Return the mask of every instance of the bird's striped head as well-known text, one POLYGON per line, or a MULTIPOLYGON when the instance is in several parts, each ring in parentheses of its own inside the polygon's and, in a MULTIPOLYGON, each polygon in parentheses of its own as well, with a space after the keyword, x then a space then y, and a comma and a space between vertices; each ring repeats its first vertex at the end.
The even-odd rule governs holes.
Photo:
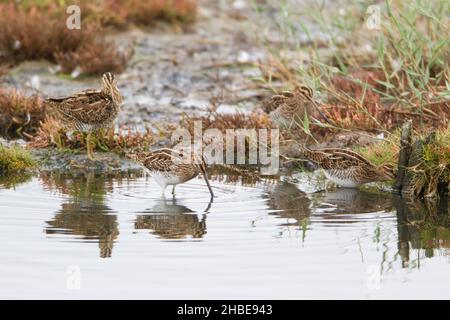
POLYGON ((329 119, 321 110, 319 103, 315 98, 313 89, 306 85, 302 84, 302 85, 297 86, 295 90, 296 94, 299 96, 303 99, 311 103, 314 107, 320 116, 329 124, 333 126, 335 126, 334 122, 329 119))
POLYGON ((306 100, 308 101, 312 101, 314 98, 314 94, 313 89, 306 85, 300 85, 295 88, 295 92, 306 100))
POLYGON ((119 90, 118 91, 117 83, 115 77, 112 73, 108 72, 103 74, 102 79, 102 90, 107 93, 111 95, 113 100, 116 104, 120 106, 122 103, 122 97, 119 90))
POLYGON ((103 84, 106 85, 114 84, 115 82, 115 77, 113 73, 107 72, 108 73, 104 73, 102 77, 103 84))

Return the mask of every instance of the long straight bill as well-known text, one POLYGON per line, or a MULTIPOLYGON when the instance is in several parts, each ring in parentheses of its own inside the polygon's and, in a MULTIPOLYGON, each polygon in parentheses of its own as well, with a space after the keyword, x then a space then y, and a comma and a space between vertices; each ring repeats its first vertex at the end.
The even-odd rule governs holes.
POLYGON ((204 160, 202 158, 202 162, 203 162, 200 166, 201 169, 207 186, 211 195, 211 199, 215 197, 211 186, 209 182, 209 181, 206 170, 206 165, 204 160))

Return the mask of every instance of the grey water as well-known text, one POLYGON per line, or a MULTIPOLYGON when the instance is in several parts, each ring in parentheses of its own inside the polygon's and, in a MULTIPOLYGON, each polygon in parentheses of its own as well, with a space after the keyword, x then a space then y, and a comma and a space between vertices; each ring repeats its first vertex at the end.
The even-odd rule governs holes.
POLYGON ((162 199, 160 189, 152 179, 135 174, 103 175, 93 173, 72 175, 52 172, 0 180, 0 298, 9 299, 27 298, 36 299, 122 298, 155 299, 250 299, 351 298, 363 299, 400 298, 448 298, 450 294, 450 233, 447 201, 434 206, 426 203, 409 203, 391 194, 349 189, 338 189, 306 194, 298 183, 270 181, 247 184, 223 176, 211 181, 216 197, 212 203, 202 179, 196 179, 177 187, 176 198, 168 195, 162 199))

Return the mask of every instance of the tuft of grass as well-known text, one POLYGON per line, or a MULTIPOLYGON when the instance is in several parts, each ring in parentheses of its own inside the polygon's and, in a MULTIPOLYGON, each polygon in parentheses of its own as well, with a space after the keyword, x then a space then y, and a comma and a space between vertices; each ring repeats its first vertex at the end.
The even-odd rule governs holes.
POLYGON ((400 150, 400 130, 396 130, 390 135, 388 139, 382 140, 381 142, 362 147, 356 148, 356 151, 367 159, 374 164, 378 166, 387 165, 394 167, 396 167, 398 162, 398 158, 400 150))
POLYGON ((122 72, 126 67, 128 56, 125 54, 118 51, 114 42, 105 40, 96 36, 94 32, 87 34, 85 39, 76 50, 67 52, 61 52, 55 53, 55 60, 62 68, 62 72, 70 72, 78 68, 83 74, 94 74, 99 75, 105 72, 122 72))
POLYGON ((197 7, 197 0, 154 0, 150 1, 132 0, 105 0, 102 5, 94 10, 97 17, 101 20, 103 25, 110 25, 118 27, 124 27, 129 23, 141 25, 151 25, 157 20, 162 20, 172 22, 190 23, 194 21, 196 17, 197 7))
POLYGON ((383 37, 378 40, 377 48, 379 66, 386 76, 386 82, 380 82, 386 89, 386 97, 408 104, 414 103, 422 110, 431 99, 436 98, 445 94, 445 87, 440 88, 448 78, 448 50, 450 43, 448 36, 448 15, 450 7, 448 1, 443 0, 433 1, 422 1, 416 0, 409 3, 386 1, 385 22, 382 26, 383 37))
POLYGON ((16 90, 8 90, 0 89, 0 135, 9 138, 23 138, 27 139, 36 134, 41 121, 45 118, 45 110, 43 106, 41 98, 36 95, 29 97, 22 94, 16 90))
POLYGON ((448 193, 450 190, 450 126, 445 130, 436 130, 434 137, 430 143, 424 146, 421 161, 417 167, 409 169, 415 172, 413 180, 413 194, 418 195, 423 192, 426 197, 434 197, 439 196, 439 191, 446 188, 448 193))
MULTIPOLYGON (((450 126, 445 129, 436 130, 433 138, 429 143, 424 145, 421 157, 421 161, 413 167, 408 168, 413 174, 412 190, 409 191, 414 196, 418 197, 423 195, 430 198, 438 197, 442 190, 450 191, 450 126)), ((400 150, 400 130, 396 130, 389 138, 379 143, 363 147, 357 148, 357 151, 377 166, 388 165, 396 168, 398 161, 398 157, 400 150)), ((419 140, 426 141, 426 134, 423 133, 418 136, 419 140)))
MULTIPOLYGON (((112 128, 108 130, 102 130, 93 135, 91 142, 94 144, 93 149, 97 151, 110 151, 122 154, 131 149, 146 149, 155 142, 155 137, 149 128, 144 133, 137 130, 125 129, 122 128, 117 132, 112 128)), ((47 116, 41 124, 36 136, 32 139, 28 145, 35 148, 42 148, 55 147, 59 149, 65 149, 69 148, 75 150, 81 150, 86 149, 86 134, 75 132, 73 136, 69 139, 64 128, 58 121, 51 117, 47 116)))
POLYGON ((8 173, 22 171, 36 167, 36 163, 32 156, 24 149, 20 147, 16 146, 11 147, 7 147, 0 145, 0 173, 5 174, 3 173, 8 173))

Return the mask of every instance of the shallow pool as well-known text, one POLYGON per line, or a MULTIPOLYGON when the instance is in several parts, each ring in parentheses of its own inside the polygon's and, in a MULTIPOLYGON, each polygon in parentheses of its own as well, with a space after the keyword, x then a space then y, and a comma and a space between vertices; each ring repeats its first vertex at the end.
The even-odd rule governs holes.
POLYGON ((448 298, 450 294, 450 247, 447 204, 436 209, 411 205, 391 195, 346 189, 306 194, 295 184, 273 181, 251 185, 214 180, 212 184, 217 197, 210 203, 208 190, 200 178, 177 187, 176 199, 168 196, 163 200, 159 187, 152 179, 135 175, 110 175, 84 174, 75 176, 53 173, 43 173, 9 183, 0 183, 0 298, 168 298, 172 299, 259 298, 448 298), (426 229, 416 227, 414 218, 427 210, 436 210, 437 219, 426 229))

